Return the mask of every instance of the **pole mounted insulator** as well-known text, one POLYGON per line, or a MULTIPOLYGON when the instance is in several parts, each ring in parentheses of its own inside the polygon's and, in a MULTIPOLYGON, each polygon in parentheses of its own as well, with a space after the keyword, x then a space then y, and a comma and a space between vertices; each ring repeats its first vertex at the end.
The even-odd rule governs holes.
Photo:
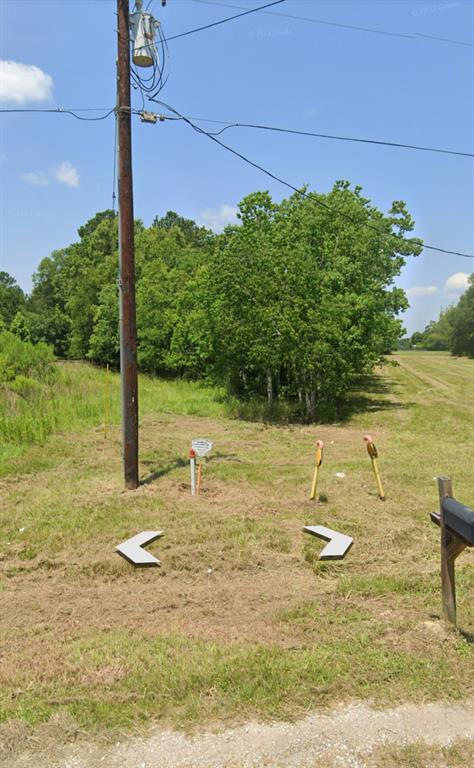
POLYGON ((141 122, 147 123, 156 124, 156 123, 158 119, 158 115, 154 113, 145 111, 141 111, 143 112, 140 112, 140 116, 141 122))

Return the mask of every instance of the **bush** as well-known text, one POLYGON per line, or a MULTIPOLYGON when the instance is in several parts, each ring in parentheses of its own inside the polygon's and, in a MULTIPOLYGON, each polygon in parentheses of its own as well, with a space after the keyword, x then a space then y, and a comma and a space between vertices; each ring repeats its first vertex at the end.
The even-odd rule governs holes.
POLYGON ((28 341, 24 341, 12 333, 4 331, 0 333, 0 383, 5 383, 13 390, 12 384, 20 377, 42 383, 50 383, 55 379, 54 357, 51 348, 41 342, 35 345, 28 341))

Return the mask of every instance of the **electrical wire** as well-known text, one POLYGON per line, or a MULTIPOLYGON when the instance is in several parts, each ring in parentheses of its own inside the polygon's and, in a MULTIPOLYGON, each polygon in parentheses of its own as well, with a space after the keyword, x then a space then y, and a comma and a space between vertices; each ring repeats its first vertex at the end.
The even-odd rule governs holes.
POLYGON ((217 136, 231 128, 247 128, 296 135, 343 141, 377 145, 437 153, 474 158, 474 153, 465 152, 447 149, 379 140, 319 133, 307 131, 257 124, 243 123, 196 117, 189 117, 190 120, 215 123, 225 125, 222 129, 210 135, 217 136))
POLYGON ((96 122, 107 119, 115 111, 115 107, 113 107, 104 114, 98 117, 83 117, 76 113, 82 111, 98 111, 95 109, 79 109, 75 110, 60 108, 27 108, 23 109, 15 108, 0 109, 0 113, 48 113, 65 114, 70 115, 79 120, 96 122))
POLYGON ((116 112, 115 121, 114 149, 113 175, 112 194, 112 209, 115 216, 116 204, 116 190, 117 170, 118 148, 118 112, 116 112))
MULTIPOLYGON (((106 108, 75 108, 74 111, 65 108, 43 109, 4 109, 0 108, 0 113, 41 113, 64 114, 72 114, 81 111, 101 111, 106 108)), ((161 121, 166 120, 178 120, 182 119, 173 115, 163 114, 159 113, 157 116, 161 121)), ((121 107, 120 111, 130 111, 130 114, 141 115, 144 110, 141 110, 133 108, 121 107)), ((104 115, 99 118, 89 118, 95 121, 104 119, 114 112, 119 110, 115 107, 111 109, 104 115)), ((87 119, 78 117, 78 119, 87 119)))
MULTIPOLYGON (((196 132, 206 136, 227 151, 238 157, 247 164, 255 168, 274 180, 287 187, 305 199, 310 199, 318 205, 324 208, 333 215, 339 216, 348 220, 352 223, 357 223, 352 216, 341 211, 334 210, 330 205, 308 194, 280 177, 277 176, 261 165, 251 160, 241 153, 219 140, 219 139, 195 124, 188 118, 181 114, 171 106, 163 102, 157 102, 180 118, 192 128, 196 132)), ((419 243, 425 249, 440 252, 446 254, 459 256, 469 258, 474 258, 474 254, 468 254, 438 247, 423 243, 419 243)), ((386 238, 388 234, 383 232, 375 225, 368 222, 362 225, 365 228, 369 228, 381 236, 386 238)), ((397 238, 396 234, 391 237, 397 238)))
MULTIPOLYGON (((375 34, 392 37, 411 39, 424 38, 469 47, 474 47, 474 43, 447 38, 437 37, 416 32, 410 33, 395 32, 369 27, 365 27, 329 21, 312 17, 307 17, 284 13, 279 12, 256 9, 267 15, 269 15, 312 23, 375 34)), ((203 4, 244 10, 243 6, 222 3, 215 0, 194 0, 194 2, 198 2, 203 4)))
POLYGON ((183 32, 166 38, 167 42, 193 34, 197 32, 203 31, 211 28, 256 12, 262 11, 267 8, 286 2, 286 0, 273 0, 273 1, 262 6, 255 8, 244 10, 244 12, 210 23, 206 25, 183 32))

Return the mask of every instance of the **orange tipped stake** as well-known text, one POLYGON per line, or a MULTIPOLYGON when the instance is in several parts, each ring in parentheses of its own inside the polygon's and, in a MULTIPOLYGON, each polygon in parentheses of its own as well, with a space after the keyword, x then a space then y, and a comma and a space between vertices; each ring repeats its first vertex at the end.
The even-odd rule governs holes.
POLYGON ((367 449, 368 454, 371 460, 372 467, 374 474, 377 486, 379 498, 381 500, 385 500, 385 495, 379 471, 377 462, 378 454, 376 447, 371 436, 367 434, 363 438, 366 443, 367 449))
POLYGON ((311 491, 310 499, 313 500, 316 498, 319 473, 319 469, 322 463, 323 457, 324 442, 321 440, 316 441, 315 466, 311 491))

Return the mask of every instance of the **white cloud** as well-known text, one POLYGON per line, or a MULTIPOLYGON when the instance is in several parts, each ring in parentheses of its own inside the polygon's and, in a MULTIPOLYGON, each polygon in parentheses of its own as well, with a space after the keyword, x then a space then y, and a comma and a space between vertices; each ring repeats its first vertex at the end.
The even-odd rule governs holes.
POLYGON ((226 225, 238 223, 236 207, 224 204, 217 209, 208 208, 203 211, 200 217, 200 224, 215 231, 222 231, 226 225))
POLYGON ((469 281, 468 283, 469 276, 467 273, 459 272, 451 275, 447 280, 444 287, 444 293, 451 295, 458 295, 464 292, 469 286, 469 281))
POLYGON ((437 286, 415 286, 407 289, 406 292, 407 296, 414 297, 420 297, 427 296, 435 294, 438 290, 437 286))
POLYGON ((22 179, 32 186, 47 186, 50 182, 49 177, 46 171, 33 171, 31 172, 26 172, 22 174, 22 179))
POLYGON ((51 76, 42 71, 39 67, 18 62, 9 61, 0 59, 0 102, 19 104, 23 104, 27 102, 31 102, 48 100, 52 97, 53 81, 51 76))
POLYGON ((24 172, 21 177, 24 181, 33 186, 48 186, 52 180, 65 184, 71 187, 79 187, 80 184, 78 170, 68 161, 64 161, 59 166, 51 168, 46 171, 41 170, 37 171, 24 172))
POLYGON ((79 187, 80 184, 78 171, 69 161, 65 161, 55 168, 51 169, 54 177, 57 181, 72 187, 79 187))

